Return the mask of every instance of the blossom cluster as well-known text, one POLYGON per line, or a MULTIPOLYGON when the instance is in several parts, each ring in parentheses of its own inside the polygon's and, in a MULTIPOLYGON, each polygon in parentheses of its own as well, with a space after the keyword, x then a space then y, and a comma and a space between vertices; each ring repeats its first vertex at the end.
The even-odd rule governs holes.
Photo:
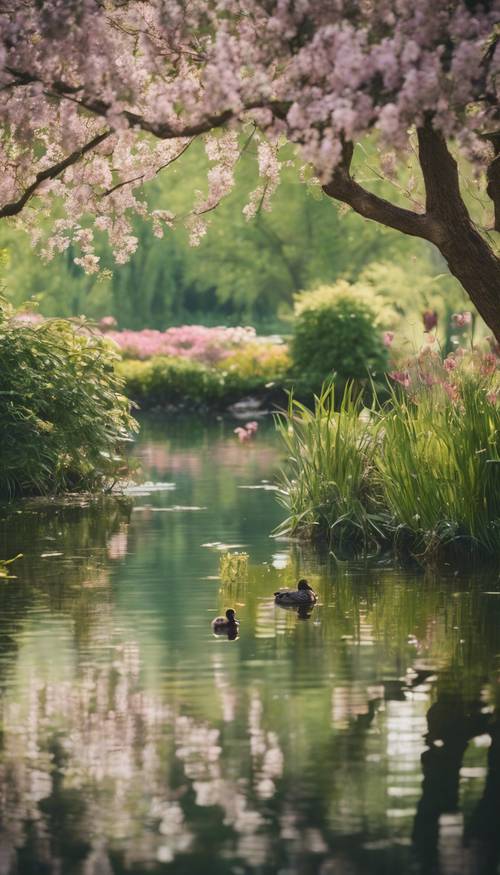
POLYGON ((266 5, 258 0, 148 0, 109 0, 105 3, 26 0, 1 6, 0 15, 0 209, 10 216, 23 209, 23 222, 38 241, 42 234, 29 204, 32 194, 39 195, 49 214, 52 203, 59 205, 51 239, 42 248, 47 257, 76 243, 78 263, 91 273, 100 269, 93 241, 95 229, 108 235, 118 263, 126 261, 139 243, 131 222, 135 214, 150 218, 157 237, 179 220, 168 207, 151 213, 142 187, 178 159, 198 136, 206 136, 207 191, 195 194, 193 206, 184 219, 194 244, 206 233, 206 216, 233 187, 235 165, 247 141, 253 137, 260 180, 243 210, 248 219, 268 206, 283 164, 278 152, 285 139, 294 144, 322 182, 327 182, 341 156, 343 141, 355 142, 374 129, 393 155, 409 146, 408 131, 430 116, 435 127, 481 165, 491 150, 484 133, 495 129, 499 84, 500 43, 494 36, 498 21, 498 3, 465 3, 460 0, 381 0, 375 3, 353 3, 349 0, 284 0, 266 5), (82 216, 95 216, 93 227, 81 227, 82 216))
POLYGON ((258 338, 253 327, 208 327, 197 325, 185 325, 170 328, 163 332, 151 329, 146 329, 139 331, 126 330, 120 331, 106 331, 106 337, 119 345, 125 357, 145 360, 157 356, 169 356, 185 358, 209 365, 214 365, 232 354, 238 349, 248 346, 265 348, 269 342, 264 338, 258 338))
POLYGON ((500 402, 500 357, 493 352, 486 352, 473 348, 469 351, 459 348, 444 358, 438 349, 426 343, 417 355, 407 361, 404 366, 390 374, 391 379, 402 386, 412 400, 418 403, 422 393, 433 392, 437 399, 448 400, 455 404, 460 402, 464 384, 468 381, 473 380, 478 390, 482 392, 489 403, 494 404, 500 402))

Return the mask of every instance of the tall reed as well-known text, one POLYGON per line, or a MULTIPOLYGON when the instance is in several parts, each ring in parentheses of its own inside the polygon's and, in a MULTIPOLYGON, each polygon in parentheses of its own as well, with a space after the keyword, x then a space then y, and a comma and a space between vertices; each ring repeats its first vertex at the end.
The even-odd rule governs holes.
POLYGON ((278 498, 290 514, 277 529, 279 534, 300 534, 306 537, 326 539, 330 545, 361 544, 366 548, 374 538, 380 536, 376 497, 376 485, 374 464, 375 444, 373 437, 373 423, 369 412, 364 409, 361 395, 354 393, 352 385, 348 383, 337 410, 334 384, 327 386, 315 399, 313 411, 290 395, 288 411, 276 417, 276 424, 287 451, 288 463, 281 476, 278 498))
POLYGON ((279 533, 326 540, 330 547, 338 543, 351 544, 354 549, 365 551, 373 541, 404 543, 412 554, 424 562, 453 551, 494 556, 500 552, 500 412, 497 363, 472 355, 451 365, 426 357, 424 369, 421 361, 412 373, 394 375, 405 386, 389 385, 389 400, 383 404, 375 401, 370 411, 363 408, 362 399, 348 386, 336 411, 334 387, 325 387, 311 410, 291 398, 288 411, 279 417, 277 425, 287 451, 288 463, 281 476, 279 498, 289 514, 278 529, 279 533))

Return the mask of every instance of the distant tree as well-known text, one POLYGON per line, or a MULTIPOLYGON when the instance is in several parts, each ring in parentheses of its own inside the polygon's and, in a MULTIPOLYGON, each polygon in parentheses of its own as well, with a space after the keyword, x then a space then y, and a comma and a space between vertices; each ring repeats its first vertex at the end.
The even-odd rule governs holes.
POLYGON ((0 156, 0 218, 25 213, 24 220, 37 236, 33 196, 39 195, 48 210, 55 200, 59 210, 46 250, 65 250, 71 238, 82 250, 76 261, 90 271, 98 269, 92 228, 81 226, 82 215, 92 214, 95 228, 108 234, 118 262, 124 262, 138 245, 130 221, 130 214, 150 215, 157 235, 177 220, 171 209, 149 209, 140 187, 175 161, 202 134, 209 160, 208 191, 197 195, 194 208, 185 219, 194 243, 206 233, 205 217, 233 187, 235 166, 243 149, 238 131, 257 144, 260 185, 251 192, 244 212, 248 218, 269 207, 282 167, 281 147, 285 139, 299 147, 300 158, 312 166, 328 196, 346 203, 361 215, 434 244, 500 341, 500 259, 490 239, 476 227, 460 191, 458 165, 450 150, 450 142, 486 174, 496 230, 500 230, 499 0, 379 0, 375 3, 322 0, 132 0, 27 0, 2 6, 0 20, 2 40, 0 114, 3 123, 0 156), (386 173, 409 146, 409 129, 416 130, 419 163, 425 187, 425 207, 409 209, 381 197, 356 180, 352 161, 355 147, 368 132, 377 130, 382 142, 396 151, 382 156, 386 173))

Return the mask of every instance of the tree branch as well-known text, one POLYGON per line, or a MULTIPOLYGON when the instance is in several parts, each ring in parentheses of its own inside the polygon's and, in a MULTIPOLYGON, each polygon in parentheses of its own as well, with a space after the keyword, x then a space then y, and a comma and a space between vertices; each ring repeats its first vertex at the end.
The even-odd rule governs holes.
POLYGON ((18 200, 5 204, 0 209, 0 218, 10 217, 19 214, 28 201, 36 192, 42 183, 50 179, 54 179, 61 173, 70 166, 76 163, 86 154, 95 148, 108 137, 110 136, 111 132, 107 131, 98 135, 83 146, 73 152, 64 159, 40 172, 36 176, 34 182, 26 188, 18 200))
POLYGON ((341 201, 352 207, 354 211, 365 217, 409 235, 429 240, 433 239, 433 223, 429 216, 402 208, 370 192, 357 183, 351 175, 350 170, 354 148, 352 142, 343 143, 343 153, 341 162, 337 166, 329 183, 323 186, 323 190, 328 196, 341 201))

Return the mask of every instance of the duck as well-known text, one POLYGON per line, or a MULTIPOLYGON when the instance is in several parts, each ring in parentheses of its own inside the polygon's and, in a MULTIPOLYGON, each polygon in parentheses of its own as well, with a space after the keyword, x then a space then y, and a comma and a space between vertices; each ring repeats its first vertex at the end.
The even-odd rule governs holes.
POLYGON ((212 629, 215 635, 228 635, 228 637, 236 637, 239 626, 239 622, 236 618, 234 609, 227 609, 224 616, 216 617, 212 622, 212 629))
POLYGON ((302 579, 298 581, 297 590, 281 590, 274 593, 275 599, 275 603, 282 606, 298 606, 313 605, 317 602, 317 597, 314 591, 306 579, 302 579))

